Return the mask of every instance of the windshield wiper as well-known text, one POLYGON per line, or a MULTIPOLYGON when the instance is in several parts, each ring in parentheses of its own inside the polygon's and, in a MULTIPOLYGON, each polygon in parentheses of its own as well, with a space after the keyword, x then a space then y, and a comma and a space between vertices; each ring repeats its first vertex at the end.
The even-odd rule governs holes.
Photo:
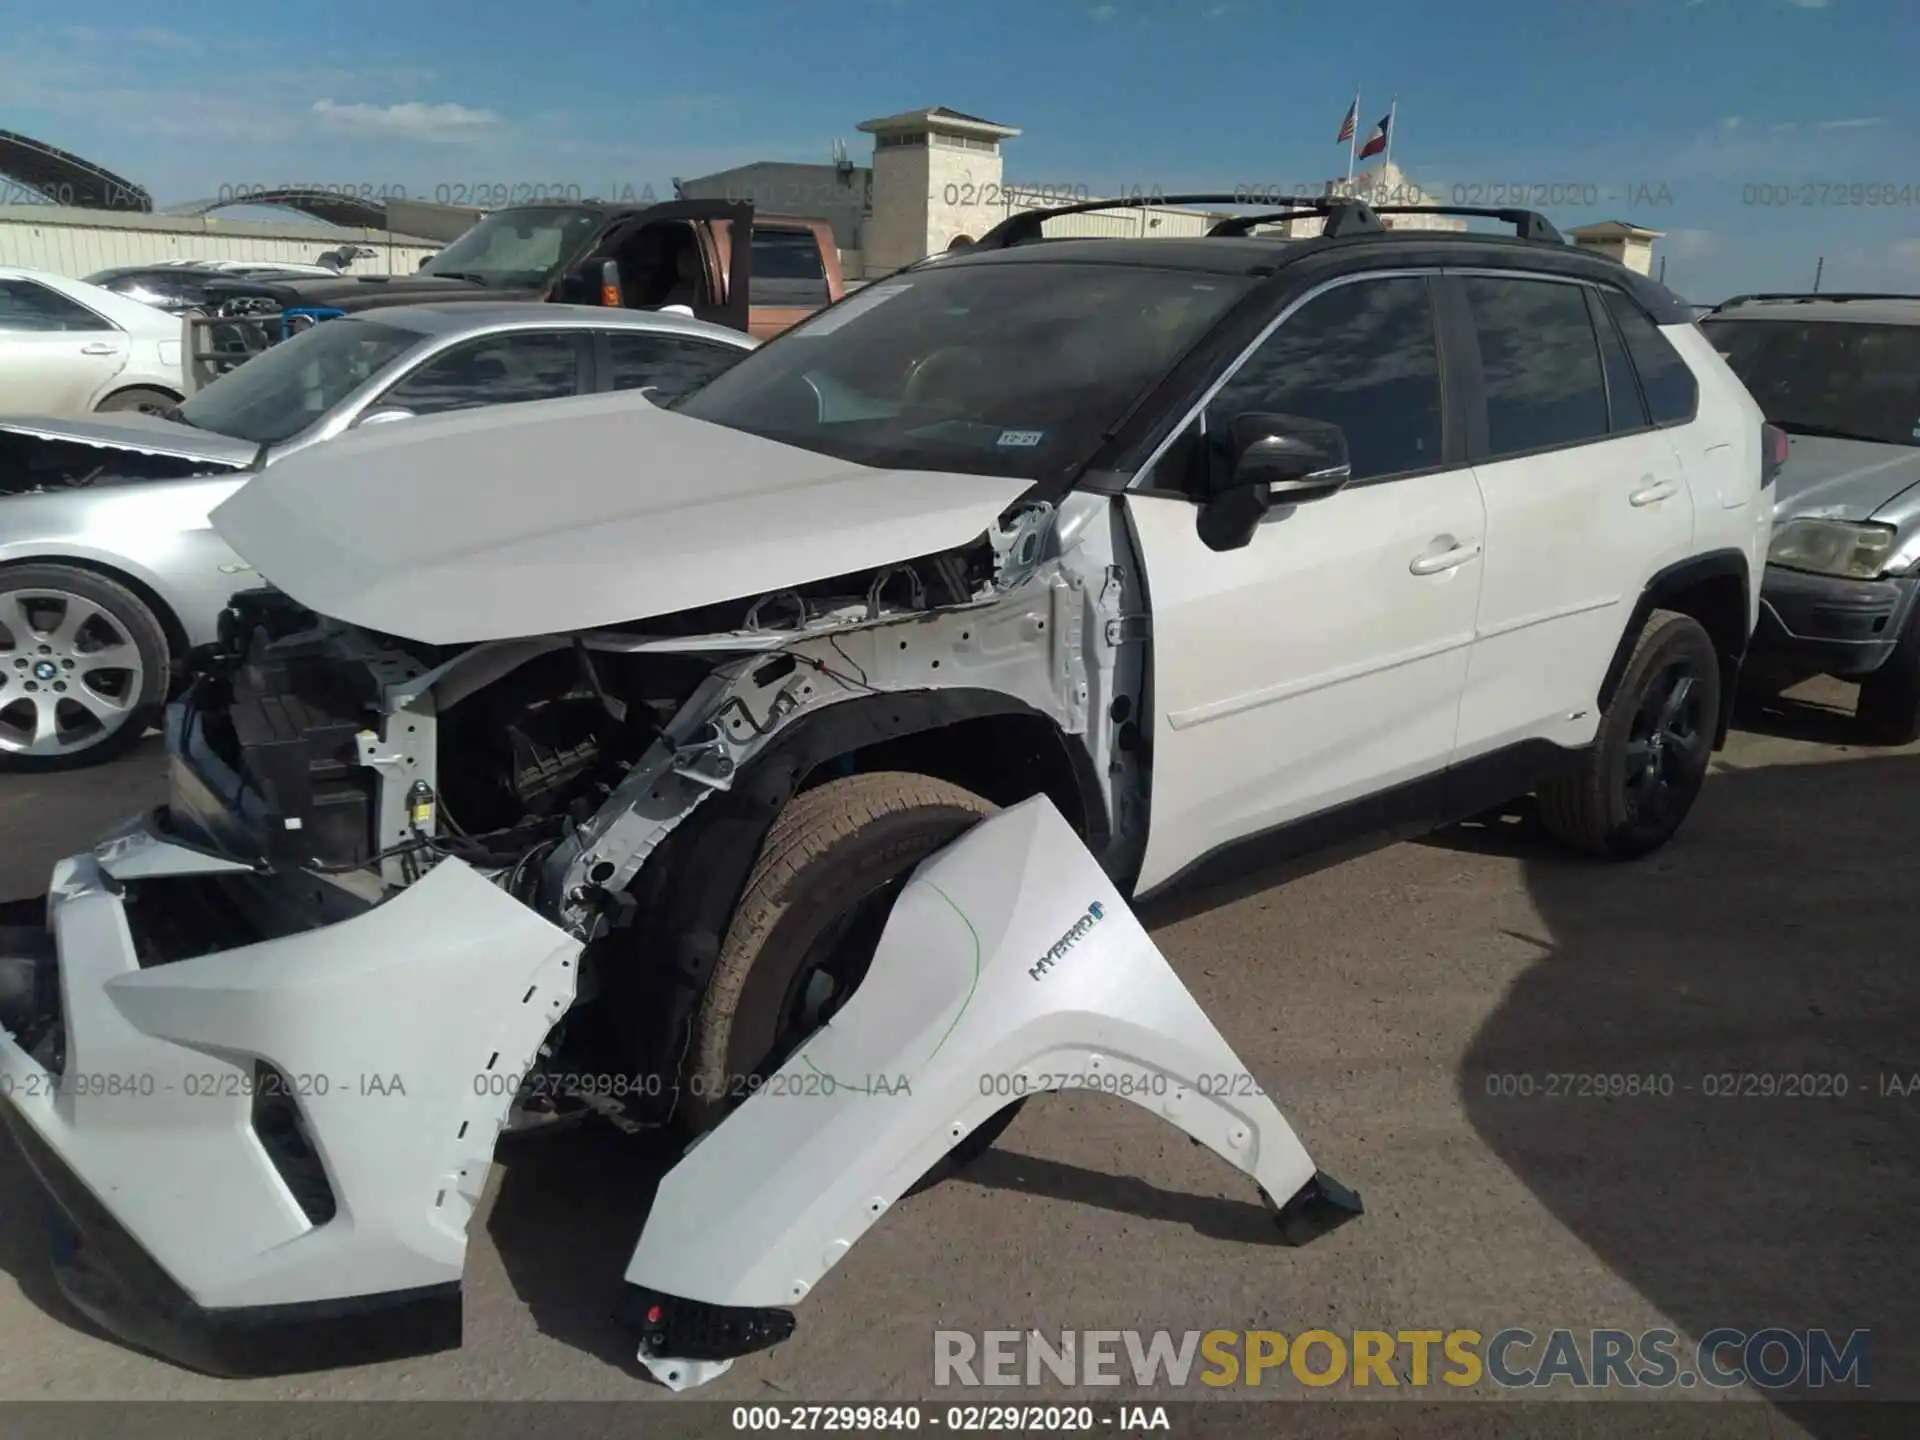
POLYGON ((450 278, 485 285, 487 279, 479 273, 454 271, 432 271, 427 273, 436 278, 450 278))

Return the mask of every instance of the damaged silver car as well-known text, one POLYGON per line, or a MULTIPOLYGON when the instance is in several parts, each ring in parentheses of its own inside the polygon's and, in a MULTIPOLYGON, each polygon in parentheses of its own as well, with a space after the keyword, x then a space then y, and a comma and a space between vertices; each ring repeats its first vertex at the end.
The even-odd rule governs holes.
MULTIPOLYGON (((694 1385, 793 1331, 793 1307, 903 1193, 989 1145, 1028 1094, 1102 1088, 1158 1113, 1255 1179, 1285 1241, 1304 1241, 1359 1213, 1358 1197, 1326 1176, 1154 947, 1128 903, 1274 840, 1283 854, 1484 809, 1547 771, 1452 761, 1465 650, 1421 644, 1421 626, 1471 624, 1474 569, 1418 563, 1433 520, 1347 482, 1379 461, 1370 436, 1347 437, 1371 383, 1405 395, 1406 364, 1349 366, 1344 384, 1248 409, 1221 389, 1276 334, 1291 343, 1370 250, 1231 237, 990 247, 911 269, 824 311, 669 409, 599 395, 376 428, 286 460, 220 506, 213 524, 271 585, 236 597, 169 720, 170 801, 56 868, 44 929, 9 932, 0 1001, 9 1119, 62 1212, 59 1274, 80 1308, 131 1343, 215 1374, 301 1369, 458 1344, 466 1228, 500 1135, 603 1113, 623 1127, 674 1126, 692 1142, 646 1216, 626 1278, 641 1361, 668 1386, 694 1385), (1394 558, 1342 578, 1325 551, 1394 558), (1273 613, 1307 584, 1323 608, 1273 613)), ((1460 241, 1456 251, 1617 284, 1624 271, 1566 248, 1460 241)), ((1689 654, 1609 680, 1602 713, 1631 715, 1689 654)), ((1596 846, 1644 854, 1680 821, 1628 816, 1596 846)), ((1576 778, 1597 761, 1590 727, 1554 750, 1576 778)), ((1393 328, 1343 322, 1339 343, 1401 345, 1393 328)), ((1419 282, 1377 300, 1427 303, 1419 282)))

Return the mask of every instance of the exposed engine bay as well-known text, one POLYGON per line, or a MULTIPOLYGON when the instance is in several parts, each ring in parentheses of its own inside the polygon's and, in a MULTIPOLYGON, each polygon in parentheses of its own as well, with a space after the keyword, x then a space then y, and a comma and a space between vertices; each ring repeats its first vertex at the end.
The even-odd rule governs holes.
MULTIPOLYGON (((220 642, 195 656, 195 682, 169 718, 173 794, 161 823, 169 834, 256 867, 257 873, 210 880, 257 934, 281 935, 340 919, 416 882, 440 859, 457 857, 588 945, 581 1000, 602 980, 631 989, 640 971, 681 971, 655 919, 667 875, 641 872, 670 834, 799 722, 848 703, 945 690, 992 695, 1003 710, 1020 709, 1082 752, 1072 762, 1098 797, 1055 795, 1064 808, 1079 811, 1115 874, 1136 858, 1145 833, 1144 740, 1138 719, 1144 635, 1124 530, 1107 500, 1077 496, 1062 513, 1045 504, 1016 509, 977 547, 621 628, 459 647, 406 642, 318 618, 272 588, 237 595, 222 622, 220 642)), ((567 1029, 597 1054, 564 1056, 572 1069, 634 1063, 657 1077, 636 1091, 671 1095, 674 1020, 634 1054, 631 1036, 598 1034, 581 1006, 567 1029)), ((1035 788, 1013 757, 948 748, 919 763, 1015 801, 1035 788)), ((903 742, 876 711, 850 728, 823 774, 841 774, 903 742)), ((158 962, 205 948, 190 935, 153 944, 158 962)), ((545 1123, 555 1097, 543 1097, 512 1125, 545 1123)))

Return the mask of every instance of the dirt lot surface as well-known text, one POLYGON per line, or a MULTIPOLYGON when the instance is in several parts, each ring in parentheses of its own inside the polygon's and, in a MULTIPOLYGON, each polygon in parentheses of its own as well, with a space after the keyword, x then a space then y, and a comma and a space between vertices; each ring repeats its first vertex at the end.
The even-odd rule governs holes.
MULTIPOLYGON (((1850 746, 1845 688, 1813 686, 1746 716, 1679 841, 1648 862, 1611 868, 1570 859, 1519 826, 1465 827, 1274 886, 1255 883, 1146 916, 1159 944, 1329 1172, 1363 1192, 1367 1216, 1302 1251, 1279 1247, 1249 1182, 1162 1122, 1120 1098, 1058 1095, 1031 1102, 994 1151, 967 1173, 900 1204, 801 1306, 794 1340, 739 1364, 701 1397, 729 1401, 983 1399, 932 1388, 934 1329, 1243 1329, 1677 1329, 1685 1347, 1715 1327, 1872 1330, 1874 1393, 1920 1400, 1920 1095, 1897 1094, 1920 1074, 1920 753, 1850 746), (1642 1076, 1639 1097, 1582 1096, 1590 1076, 1642 1076), (1716 1082, 1742 1074, 1839 1080, 1716 1082)), ((428 1359, 270 1382, 216 1382, 141 1356, 88 1332, 51 1282, 33 1181, 9 1145, 0 1162, 0 1398, 669 1399, 643 1378, 609 1312, 663 1157, 601 1129, 506 1153, 471 1235, 464 1348, 428 1359)), ((0 782, 0 899, 43 889, 50 863, 162 790, 156 740, 107 770, 0 782)), ((1787 1396, 1720 1411, 1742 1434, 1852 1433, 1834 1411, 1787 1396)), ((1267 1394, 1349 1400, 1364 1392, 1270 1379, 1267 1394)), ((1375 1430, 1346 1406, 1327 1430, 1375 1430)))

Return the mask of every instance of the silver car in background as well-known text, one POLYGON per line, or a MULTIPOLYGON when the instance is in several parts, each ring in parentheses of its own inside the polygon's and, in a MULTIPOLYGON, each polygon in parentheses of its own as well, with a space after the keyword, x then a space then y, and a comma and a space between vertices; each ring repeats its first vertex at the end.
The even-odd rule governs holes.
POLYGON ((759 343, 744 333, 672 314, 593 307, 465 303, 388 308, 326 322, 262 354, 162 415, 132 413, 67 419, 0 418, 0 769, 62 769, 102 760, 132 745, 171 692, 187 650, 215 639, 217 618, 234 591, 251 587, 249 568, 210 528, 207 513, 267 465, 357 427, 434 413, 618 390, 642 391, 662 405, 698 388, 759 343))

